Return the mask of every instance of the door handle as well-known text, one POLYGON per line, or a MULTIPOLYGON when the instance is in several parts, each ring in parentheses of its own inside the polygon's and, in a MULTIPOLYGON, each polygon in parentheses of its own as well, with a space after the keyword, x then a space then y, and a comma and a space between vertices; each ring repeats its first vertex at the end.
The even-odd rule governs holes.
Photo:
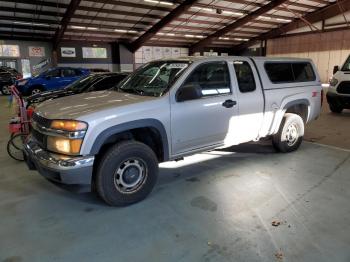
POLYGON ((224 102, 223 102, 222 106, 227 108, 231 108, 237 104, 237 102, 230 99, 228 100, 227 100, 224 102))

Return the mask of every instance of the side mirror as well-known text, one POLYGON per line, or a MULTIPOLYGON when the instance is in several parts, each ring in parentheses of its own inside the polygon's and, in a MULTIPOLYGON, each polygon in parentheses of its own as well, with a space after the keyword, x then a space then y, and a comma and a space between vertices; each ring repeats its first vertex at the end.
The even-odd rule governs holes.
POLYGON ((337 65, 335 66, 334 66, 333 70, 333 74, 335 74, 338 70, 339 72, 339 66, 337 65))
POLYGON ((189 84, 184 86, 179 89, 176 95, 176 98, 177 102, 182 102, 184 101, 197 99, 202 97, 202 91, 199 85, 193 84, 189 84))

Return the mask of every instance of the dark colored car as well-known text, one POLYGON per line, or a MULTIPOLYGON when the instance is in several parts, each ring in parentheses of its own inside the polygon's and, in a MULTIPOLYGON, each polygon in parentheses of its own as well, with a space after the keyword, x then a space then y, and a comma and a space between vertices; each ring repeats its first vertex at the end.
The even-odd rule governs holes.
POLYGON ((19 72, 12 68, 6 67, 0 67, 0 92, 4 95, 9 95, 10 93, 10 91, 9 86, 10 86, 15 83, 16 80, 22 78, 22 76, 19 72))
POLYGON ((44 92, 32 95, 25 100, 30 104, 41 102, 50 99, 77 94, 85 92, 99 91, 109 89, 114 87, 120 83, 125 77, 129 75, 129 73, 95 73, 83 77, 76 81, 71 84, 64 89, 44 92))

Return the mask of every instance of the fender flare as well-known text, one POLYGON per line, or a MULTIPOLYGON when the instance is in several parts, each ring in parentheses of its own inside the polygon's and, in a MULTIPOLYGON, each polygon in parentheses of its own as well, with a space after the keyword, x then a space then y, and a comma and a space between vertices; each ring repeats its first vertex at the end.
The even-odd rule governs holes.
POLYGON ((169 150, 168 137, 164 126, 159 120, 153 119, 140 119, 142 120, 137 120, 113 126, 105 130, 97 136, 92 146, 90 151, 90 155, 97 155, 103 145, 107 139, 116 134, 124 132, 132 129, 139 128, 151 127, 156 129, 159 133, 162 141, 163 149, 163 157, 164 161, 169 160, 169 150))

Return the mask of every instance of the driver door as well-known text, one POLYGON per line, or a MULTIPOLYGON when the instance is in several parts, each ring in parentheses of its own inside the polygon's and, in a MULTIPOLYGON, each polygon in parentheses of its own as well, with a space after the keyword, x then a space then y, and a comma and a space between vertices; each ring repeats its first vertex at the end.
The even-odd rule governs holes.
POLYGON ((171 123, 172 145, 172 155, 174 156, 188 152, 199 150, 203 148, 221 146, 229 136, 229 130, 236 120, 237 113, 236 98, 232 88, 232 81, 230 75, 234 74, 231 67, 230 69, 226 61, 212 61, 210 62, 205 62, 196 66, 188 76, 177 91, 175 100, 171 103, 171 123), (179 95, 184 88, 194 88, 199 88, 199 96, 196 98, 193 97, 180 102, 179 95))

